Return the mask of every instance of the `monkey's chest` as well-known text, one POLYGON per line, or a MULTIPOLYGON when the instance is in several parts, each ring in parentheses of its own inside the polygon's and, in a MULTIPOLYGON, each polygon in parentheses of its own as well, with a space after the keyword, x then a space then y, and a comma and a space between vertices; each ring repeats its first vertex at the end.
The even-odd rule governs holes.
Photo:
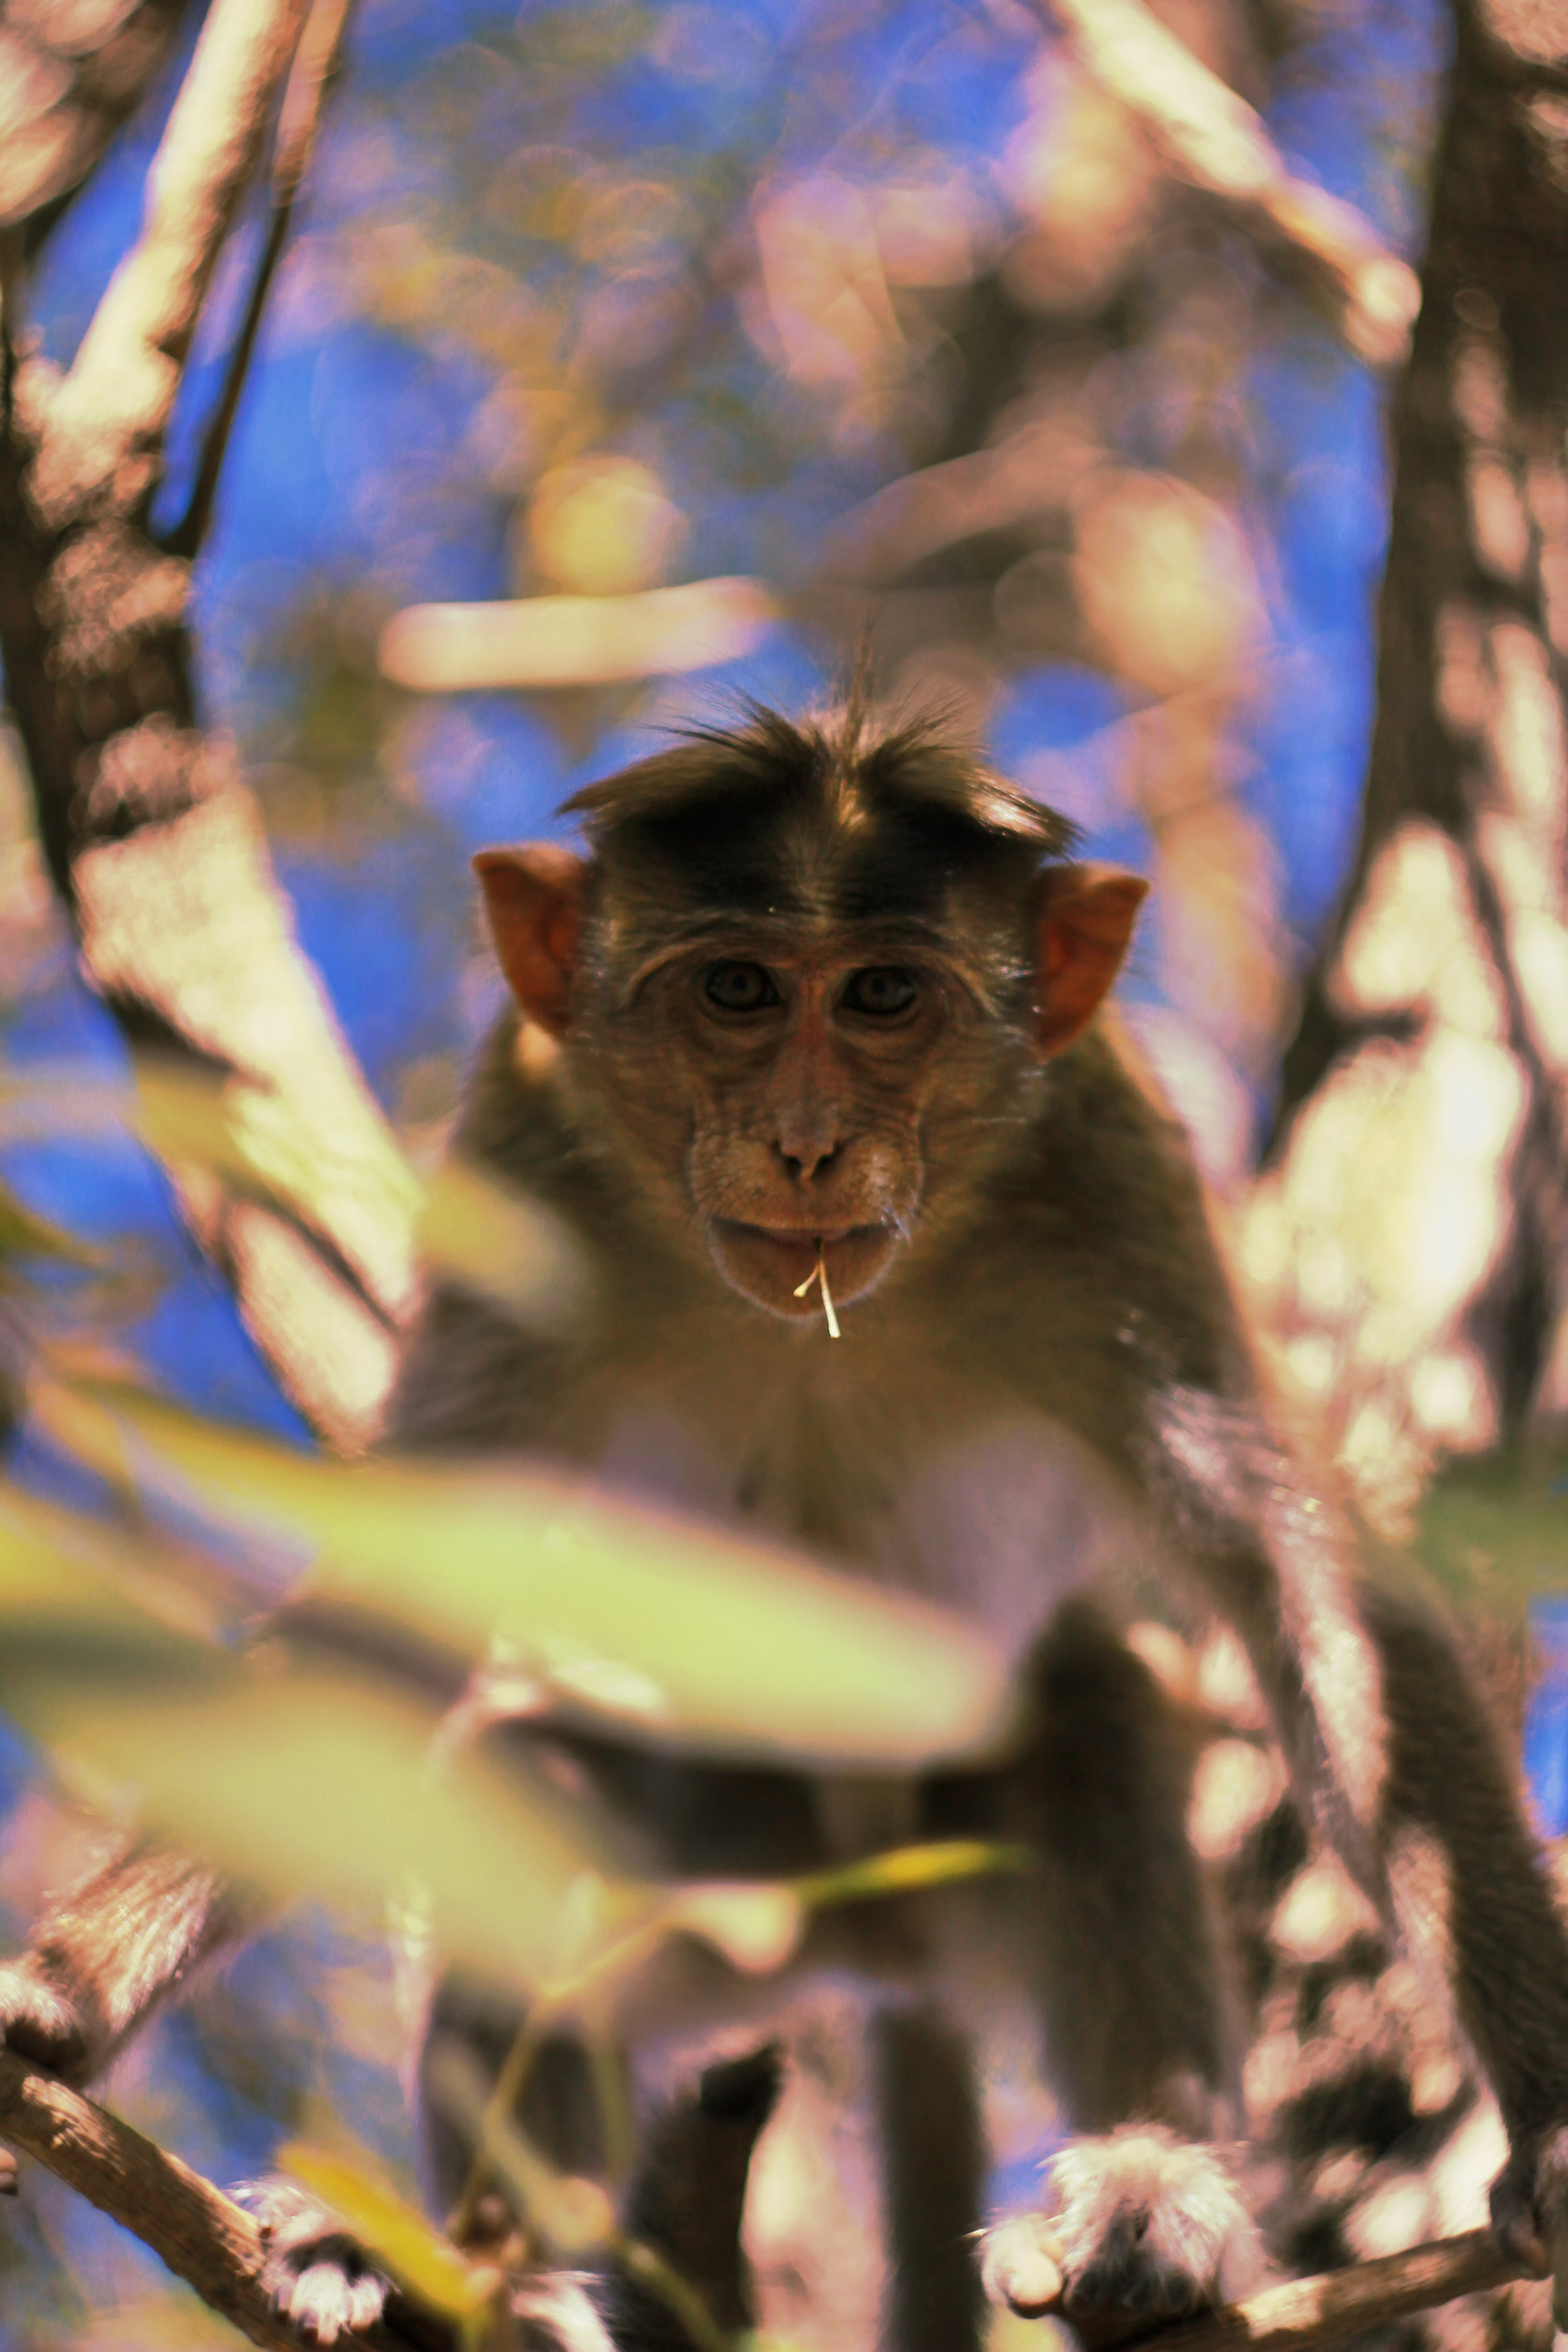
POLYGON ((1077 1439, 1042 1415, 1012 1406, 987 1414, 958 1408, 904 1416, 886 1395, 863 1400, 803 1396, 772 1399, 747 1423, 727 1414, 708 1424, 660 1412, 627 1413, 599 1467, 615 1482, 728 1523, 751 1523, 807 1547, 846 1572, 948 1606, 976 1622, 1016 1661, 1034 1644, 1063 1599, 1105 1577, 1134 1542, 1130 1511, 1108 1472, 1077 1439))

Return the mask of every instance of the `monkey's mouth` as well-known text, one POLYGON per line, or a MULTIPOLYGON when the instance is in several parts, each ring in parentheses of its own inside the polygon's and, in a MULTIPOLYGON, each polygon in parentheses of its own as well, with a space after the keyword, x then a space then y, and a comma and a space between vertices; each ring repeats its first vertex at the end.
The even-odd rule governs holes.
POLYGON ((823 1318, 820 1284, 815 1278, 820 1257, 835 1305, 849 1304, 869 1291, 886 1271, 897 1246, 897 1232, 885 1222, 846 1227, 755 1224, 719 1218, 710 1226, 710 1246, 718 1270, 736 1291, 772 1312, 791 1319, 823 1318))

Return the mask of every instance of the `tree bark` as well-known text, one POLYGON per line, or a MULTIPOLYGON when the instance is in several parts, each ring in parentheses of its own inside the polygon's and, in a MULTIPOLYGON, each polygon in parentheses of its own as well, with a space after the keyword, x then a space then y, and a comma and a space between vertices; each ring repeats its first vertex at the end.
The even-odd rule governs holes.
POLYGON ((351 1449, 370 1432, 391 1375, 397 1324, 411 1298, 413 1191, 383 1119, 346 1049, 321 986, 297 946, 253 805, 225 746, 198 726, 185 617, 190 564, 153 541, 146 518, 162 469, 165 433, 205 292, 243 192, 258 171, 278 91, 299 52, 283 110, 277 199, 286 208, 298 183, 343 11, 339 1, 216 0, 153 167, 144 231, 111 282, 71 371, 62 382, 41 362, 9 360, 0 458, 0 649, 31 773, 45 857, 76 925, 85 971, 134 1047, 163 1049, 219 1073, 236 1122, 261 1115, 289 1134, 297 1179, 286 1206, 175 1158, 171 1172, 196 1237, 234 1285, 243 1316, 285 1390, 318 1433, 351 1449), (300 45, 309 13, 325 33, 300 45))
POLYGON ((1288 1054, 1276 1147, 1252 1215, 1248 1247, 1273 1317, 1304 1381, 1340 1408, 1347 1454, 1372 1502, 1396 1522, 1439 1451, 1484 1447, 1568 1408, 1568 1326, 1564 1323, 1565 1107, 1568 1103, 1568 760, 1564 750, 1568 612, 1568 22, 1524 0, 1455 0, 1456 51, 1438 155, 1421 312, 1392 417, 1394 483, 1391 543, 1379 615, 1378 704, 1358 858, 1335 934, 1306 990, 1299 1028, 1288 1054))

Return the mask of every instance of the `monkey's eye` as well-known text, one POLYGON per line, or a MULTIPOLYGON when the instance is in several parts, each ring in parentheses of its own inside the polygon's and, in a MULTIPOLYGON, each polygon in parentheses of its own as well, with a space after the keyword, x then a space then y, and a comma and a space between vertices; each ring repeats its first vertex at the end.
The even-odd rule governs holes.
POLYGON ((863 968, 851 975, 841 1003, 851 1011, 880 1019, 894 1018, 908 1011, 913 1006, 919 992, 915 975, 903 967, 874 966, 863 968))
POLYGON ((710 1003, 725 1012, 747 1014, 778 1004, 782 999, 768 971, 759 963, 737 960, 717 962, 709 967, 703 978, 703 993, 710 1003))

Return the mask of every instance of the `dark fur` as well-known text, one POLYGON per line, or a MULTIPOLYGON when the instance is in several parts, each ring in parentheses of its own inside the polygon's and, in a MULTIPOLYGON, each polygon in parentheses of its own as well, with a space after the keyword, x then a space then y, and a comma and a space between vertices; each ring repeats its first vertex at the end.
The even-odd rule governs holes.
MULTIPOLYGON (((1183 1824, 1187 1765, 1148 1680, 1098 1604, 1061 1586, 1071 1521, 1124 1528, 1123 1551, 1166 1580, 1166 1605, 1218 1611, 1241 1635, 1309 1813, 1385 1914, 1404 1911, 1420 1947, 1443 1968, 1494 2086, 1512 2144, 1497 2210, 1511 2228, 1568 2241, 1568 2223, 1537 2195, 1544 2145, 1568 2119, 1568 1949, 1493 1736, 1448 1638, 1421 1606, 1360 1581, 1354 1538, 1330 1489, 1292 1453, 1257 1377, 1182 1134, 1137 1080, 1103 1024, 1046 1061, 1034 1050, 1042 910, 1071 869, 1068 828, 921 727, 888 736, 758 714, 739 731, 699 735, 577 797, 592 850, 564 1047, 523 1057, 510 1017, 484 1050, 456 1149, 563 1215, 582 1248, 593 1299, 573 1330, 542 1336, 460 1290, 437 1289, 409 1346, 387 1430, 394 1446, 539 1453, 597 1470, 638 1417, 701 1441, 713 1506, 817 1545, 853 1572, 877 1559, 878 1533, 946 1447, 1024 1430, 1063 1447, 1063 1516, 1044 1508, 1039 1614, 1018 1653, 1036 1699, 1029 1736, 1004 1763, 902 1792, 907 1827, 1025 1838, 1041 1860, 1037 1879, 825 1921, 805 1959, 901 1986, 877 2025, 886 2209, 906 2261, 884 2310, 897 2343, 959 2346, 977 2323, 973 2284, 951 2251, 977 2218, 979 2153, 959 2023, 920 1972, 956 1916, 1031 1991, 1075 2128, 1169 2127, 1096 2143, 1077 2165, 1062 2226, 1070 2298, 1170 2309, 1224 2286, 1229 2192, 1196 2142, 1224 2116, 1236 2082, 1212 1936, 1183 1824), (708 1032, 687 967, 741 939, 748 956, 930 961, 935 974, 907 1048, 851 1039, 832 1063, 809 1151, 785 1136, 768 1054, 708 1032), (828 1359, 820 1328, 765 1311, 715 1272, 713 1236, 726 1219, 766 1223, 774 1200, 837 1232, 873 1220, 897 1242, 828 1359)), ((667 1870, 783 1871, 844 1848, 844 1792, 579 1743, 575 1760, 636 1815, 667 1870)), ((631 2206, 726 2316, 743 2313, 745 2161, 768 2119, 764 2086, 728 2113, 710 2083, 659 2118, 631 2206)), ((70 1944, 49 1925, 0 1996, 12 2031, 85 2066, 98 2053, 90 2020, 126 2008, 122 1930, 70 1944), (44 1984, 78 2003, 77 2041, 39 2025, 44 1984)), ((624 2280, 612 2300, 626 2341, 662 2341, 669 2328, 624 2280)), ((1003 1511, 1031 1509, 1028 1464, 992 1482, 1003 1511)), ((991 1608, 985 1553, 954 1603, 991 1608)), ((154 1996, 185 1964, 174 1949, 136 1979, 154 1996)), ((993 2248, 992 2282, 1008 2292, 1007 2249, 993 2248)), ((535 2118, 547 2145, 581 2126, 535 2118)))

